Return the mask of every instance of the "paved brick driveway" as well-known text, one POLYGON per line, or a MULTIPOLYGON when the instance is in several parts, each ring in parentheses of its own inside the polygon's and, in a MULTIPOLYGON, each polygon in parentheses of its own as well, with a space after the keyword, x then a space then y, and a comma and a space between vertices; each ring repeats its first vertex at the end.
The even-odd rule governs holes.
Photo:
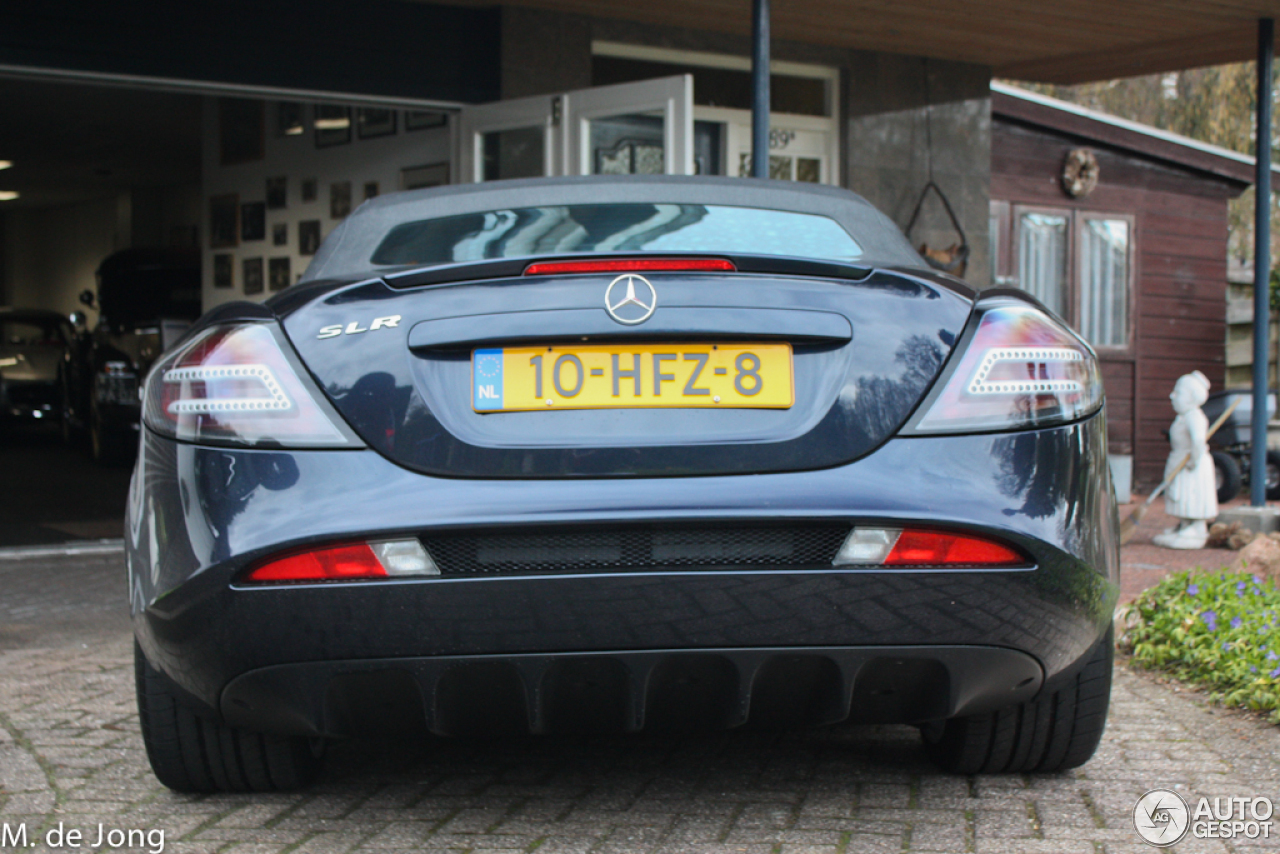
MULTIPOLYGON (((836 728, 788 735, 726 734, 691 737, 548 738, 489 743, 426 740, 409 744, 349 742, 332 751, 324 779, 306 793, 269 796, 180 797, 160 787, 147 770, 134 712, 129 637, 117 613, 107 614, 103 600, 118 557, 0 563, 0 625, 26 625, 17 636, 0 631, 0 822, 27 827, 29 841, 42 843, 49 828, 81 829, 92 843, 100 822, 108 829, 165 831, 165 852, 344 852, 348 851, 727 852, 795 854, 847 852, 1150 852, 1132 829, 1130 814, 1138 795, 1157 785, 1206 796, 1265 795, 1280 799, 1280 731, 1246 716, 1207 709, 1200 700, 1119 668, 1107 737, 1096 759, 1066 775, 959 778, 940 775, 927 764, 913 730, 905 728, 836 728), (64 602, 80 590, 86 623, 75 628, 63 611, 47 631, 38 620, 45 588, 64 602)), ((1213 841, 1181 843, 1175 851, 1278 850, 1280 842, 1244 844, 1213 841)), ((136 845, 102 851, 156 850, 136 845)))

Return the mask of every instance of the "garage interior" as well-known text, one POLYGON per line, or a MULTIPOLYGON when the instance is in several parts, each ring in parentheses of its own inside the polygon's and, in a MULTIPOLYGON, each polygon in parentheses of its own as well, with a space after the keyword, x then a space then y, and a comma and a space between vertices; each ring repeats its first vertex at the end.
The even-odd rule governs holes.
MULTIPOLYGON (((750 55, 750 4, 733 0, 699 4, 519 0, 503 6, 365 0, 358 16, 344 0, 286 0, 273 4, 172 4, 158 17, 139 4, 113 4, 107 12, 73 0, 53 1, 13 11, 0 40, 0 160, 14 164, 0 173, 0 305, 84 312, 92 329, 97 313, 79 302, 101 260, 116 249, 143 246, 200 247, 205 309, 229 298, 264 298, 305 269, 303 224, 318 221, 321 239, 335 224, 333 186, 349 182, 347 204, 353 208, 373 193, 457 180, 457 115, 473 106, 621 82, 616 70, 626 64, 733 68, 750 55), (313 142, 317 119, 326 108, 347 119, 348 152, 405 146, 368 169, 331 171, 313 142), (263 244, 211 247, 211 199, 234 197, 234 206, 268 204, 263 244), (262 158, 246 170, 227 158, 220 135, 229 103, 256 104, 264 136, 262 158), (394 110, 400 123, 394 136, 366 139, 355 125, 360 108, 394 110), (288 216, 273 218, 263 177, 287 176, 288 216), (301 139, 288 131, 287 113, 296 108, 309 118, 303 134, 309 164, 293 169, 301 139), (411 134, 405 123, 408 111, 456 117, 411 134), (254 262, 284 259, 273 282, 268 265, 251 279, 254 262), (274 230, 284 225, 286 244, 276 244, 274 230)), ((1193 10, 1167 2, 1120 10, 1093 0, 1076 0, 1064 8, 1009 17, 998 0, 984 0, 958 16, 929 2, 893 8, 869 2, 774 9, 773 62, 819 76, 830 71, 831 112, 795 126, 829 144, 821 173, 811 152, 803 169, 859 191, 904 225, 926 180, 947 187, 973 248, 968 275, 977 286, 986 285, 990 142, 990 80, 996 76, 1070 83, 1253 58, 1257 18, 1270 3, 1239 0, 1193 10), (1093 20, 1089 28, 1061 25, 1063 20, 1093 20), (984 23, 995 17, 1006 23, 998 32, 984 23)), ((129 466, 92 467, 81 447, 65 447, 57 430, 48 424, 9 430, 0 440, 0 547, 118 536, 129 466)), ((789 177, 805 174, 797 158, 789 177)), ((952 236, 945 220, 937 240, 952 236)))

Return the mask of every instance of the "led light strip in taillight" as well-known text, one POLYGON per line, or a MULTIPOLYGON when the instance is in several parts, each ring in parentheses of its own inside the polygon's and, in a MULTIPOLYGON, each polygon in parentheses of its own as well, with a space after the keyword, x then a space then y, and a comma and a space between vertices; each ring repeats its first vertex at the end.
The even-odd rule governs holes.
POLYGON ((417 539, 403 539, 349 543, 295 552, 271 559, 257 566, 242 578, 248 583, 270 583, 348 581, 410 577, 439 576, 441 571, 417 539))
POLYGON ((165 371, 163 376, 164 382, 173 384, 222 380, 257 380, 265 389, 268 397, 214 398, 185 398, 170 402, 167 407, 168 412, 175 415, 259 411, 286 411, 294 406, 268 366, 260 364, 242 364, 229 366, 204 366, 175 368, 165 371))
POLYGON ((987 351, 968 389, 969 394, 1078 393, 1083 390, 1083 383, 1069 379, 1051 379, 1045 376, 1048 365, 1055 363, 1082 362, 1087 358, 1078 350, 1062 347, 994 347, 987 351), (1017 363, 1031 368, 1032 378, 1009 381, 989 381, 988 377, 993 369, 1001 362, 1017 363))
POLYGON ((1010 568, 1032 566, 1032 561, 1012 547, 985 537, 946 531, 918 528, 854 527, 833 561, 833 566, 904 568, 1010 568))
POLYGON ((634 258, 629 259, 576 260, 572 261, 539 262, 531 264, 523 271, 525 276, 538 275, 585 273, 689 271, 694 272, 736 272, 736 266, 728 259, 702 258, 634 258))

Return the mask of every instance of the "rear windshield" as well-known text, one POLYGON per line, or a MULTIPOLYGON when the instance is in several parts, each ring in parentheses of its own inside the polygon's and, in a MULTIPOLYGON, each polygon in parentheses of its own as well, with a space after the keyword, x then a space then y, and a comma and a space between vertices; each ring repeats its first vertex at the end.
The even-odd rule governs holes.
POLYGON ((395 226, 376 248, 371 260, 375 265, 422 265, 551 254, 642 251, 736 253, 792 256, 845 261, 860 258, 862 247, 836 222, 826 216, 755 208, 692 204, 631 203, 517 208, 415 221, 395 226))

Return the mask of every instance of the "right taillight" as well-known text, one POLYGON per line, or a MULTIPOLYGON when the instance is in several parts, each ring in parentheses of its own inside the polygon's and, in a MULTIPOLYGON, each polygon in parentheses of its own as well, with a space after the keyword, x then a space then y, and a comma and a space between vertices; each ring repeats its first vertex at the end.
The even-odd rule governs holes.
POLYGON ((1022 303, 1006 300, 980 308, 981 315, 973 335, 960 344, 959 362, 904 433, 956 433, 1045 427, 1077 420, 1097 410, 1103 402, 1103 387, 1096 356, 1084 341, 1045 312, 1022 303))
POLYGON ((859 526, 852 529, 832 563, 836 567, 873 568, 885 567, 894 568, 1006 569, 1032 566, 1033 562, 1013 546, 977 534, 921 528, 887 528, 859 526))

